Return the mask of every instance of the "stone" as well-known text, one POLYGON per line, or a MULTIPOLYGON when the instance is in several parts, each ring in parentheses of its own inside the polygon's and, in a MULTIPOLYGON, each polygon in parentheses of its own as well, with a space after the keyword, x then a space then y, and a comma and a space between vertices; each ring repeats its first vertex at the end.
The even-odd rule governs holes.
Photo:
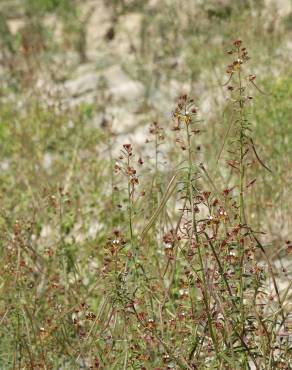
POLYGON ((105 79, 108 87, 108 93, 112 96, 114 100, 122 100, 131 101, 143 98, 144 91, 144 87, 142 83, 134 80, 129 77, 123 70, 120 65, 113 65, 105 70, 103 73, 105 79))
POLYGON ((25 25, 25 20, 22 18, 14 18, 16 19, 11 19, 7 21, 7 24, 10 31, 12 35, 16 35, 25 25))
POLYGON ((96 72, 88 72, 88 73, 81 75, 74 79, 66 81, 64 85, 65 90, 73 97, 78 97, 89 92, 96 90, 99 78, 96 72))
POLYGON ((104 36, 107 30, 108 30, 112 23, 111 19, 112 15, 109 7, 105 5, 105 2, 101 0, 96 1, 92 1, 84 2, 82 10, 82 19, 88 17, 86 24, 86 42, 88 49, 88 54, 89 58, 93 60, 96 58, 96 54, 99 49, 104 42, 104 36))
POLYGON ((265 0, 265 7, 267 8, 271 8, 277 11, 275 12, 281 17, 285 17, 292 13, 292 1, 290 0, 265 0))

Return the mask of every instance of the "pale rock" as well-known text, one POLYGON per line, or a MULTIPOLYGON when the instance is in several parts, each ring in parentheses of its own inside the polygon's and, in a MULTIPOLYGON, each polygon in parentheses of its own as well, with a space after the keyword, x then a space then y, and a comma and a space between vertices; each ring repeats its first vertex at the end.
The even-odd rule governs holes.
POLYGON ((51 154, 47 152, 47 153, 44 154, 43 159, 43 168, 47 170, 51 168, 52 167, 53 159, 51 154))
POLYGON ((101 230, 102 226, 102 225, 95 221, 92 221, 89 226, 87 235, 90 239, 94 239, 96 236, 97 232, 101 230))
POLYGON ((66 81, 64 85, 65 90, 73 97, 78 97, 89 92, 96 90, 99 78, 98 77, 97 73, 93 72, 88 72, 88 73, 81 75, 74 79, 66 81))
POLYGON ((267 8, 271 8, 275 10, 276 10, 277 15, 278 15, 281 17, 285 17, 292 13, 292 1, 290 0, 265 0, 265 7, 267 8))
POLYGON ((84 94, 77 97, 74 97, 74 99, 69 99, 69 101, 67 101, 68 105, 73 108, 76 107, 77 107, 83 104, 95 104, 97 99, 96 94, 96 92, 92 90, 85 93, 84 94))
POLYGON ((129 77, 126 72, 124 72, 120 65, 114 65, 104 70, 103 75, 107 84, 109 93, 115 100, 119 100, 132 101, 142 98, 144 93, 144 87, 142 83, 134 80, 129 77))
POLYGON ((14 18, 16 19, 11 19, 7 21, 7 24, 10 31, 12 35, 14 35, 18 33, 25 25, 25 21, 24 18, 14 18))
POLYGON ((45 239, 51 236, 53 232, 52 227, 48 224, 46 225, 44 225, 41 230, 40 235, 41 238, 45 239))
POLYGON ((10 166, 9 160, 7 159, 6 159, 0 162, 0 170, 4 172, 5 171, 9 170, 10 166))
POLYGON ((119 50, 121 55, 125 55, 125 49, 130 53, 132 47, 138 48, 141 40, 140 35, 142 20, 143 16, 142 13, 130 13, 124 15, 120 17, 117 29, 117 34, 115 42, 119 50))
POLYGON ((112 125, 112 131, 119 134, 129 130, 130 129, 135 126, 136 122, 136 117, 130 112, 122 107, 117 106, 113 106, 110 110, 110 113, 113 118, 112 125))
POLYGON ((87 17, 88 19, 86 23, 86 42, 89 48, 88 53, 89 57, 95 58, 96 52, 100 46, 104 41, 104 36, 107 30, 112 24, 111 20, 112 16, 109 6, 108 8, 103 0, 98 0, 96 1, 92 1, 84 2, 82 12, 83 12, 82 17, 83 18, 87 17))

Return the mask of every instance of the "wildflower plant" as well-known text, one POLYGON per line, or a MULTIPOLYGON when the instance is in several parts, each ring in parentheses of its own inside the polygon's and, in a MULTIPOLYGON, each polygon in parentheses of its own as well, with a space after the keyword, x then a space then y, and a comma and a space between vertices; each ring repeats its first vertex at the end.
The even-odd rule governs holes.
MULTIPOLYGON (((227 68, 228 81, 225 85, 230 94, 227 102, 230 115, 219 158, 224 157, 231 174, 230 184, 225 186, 213 179, 207 159, 201 152, 203 130, 198 108, 192 98, 185 94, 181 95, 172 114, 172 123, 165 127, 161 124, 153 123, 150 128, 146 155, 138 156, 134 145, 126 142, 115 160, 113 155, 115 143, 109 138, 105 144, 110 162, 95 174, 93 191, 98 182, 102 183, 99 218, 103 221, 94 239, 86 238, 82 245, 72 235, 85 195, 80 187, 80 197, 67 189, 69 185, 44 191, 45 205, 42 215, 53 226, 55 238, 42 249, 44 231, 39 229, 37 214, 28 222, 20 218, 7 227, 0 242, 7 247, 3 253, 3 275, 0 282, 8 293, 2 298, 0 323, 10 335, 6 345, 12 347, 12 356, 3 357, 9 368, 33 368, 147 369, 227 369, 231 370, 254 369, 288 369, 289 337, 288 333, 289 313, 285 305, 290 289, 281 294, 259 230, 250 223, 247 207, 250 191, 257 185, 250 169, 259 164, 269 170, 258 155, 253 139, 248 108, 252 101, 251 90, 263 93, 256 83, 256 76, 245 72, 250 55, 241 40, 235 40, 227 54, 234 58, 227 68), (161 165, 161 153, 167 146, 171 148, 167 164, 161 165), (113 167, 111 176, 104 175, 109 167, 113 167), (267 285, 270 279, 273 283, 272 289, 267 285)), ((287 241, 287 251, 292 244, 287 241)))

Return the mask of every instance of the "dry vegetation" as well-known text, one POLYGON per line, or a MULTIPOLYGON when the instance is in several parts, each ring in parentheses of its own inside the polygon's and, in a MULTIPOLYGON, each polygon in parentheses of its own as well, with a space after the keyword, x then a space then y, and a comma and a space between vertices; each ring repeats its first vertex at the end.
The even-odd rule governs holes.
POLYGON ((0 292, 0 369, 137 369, 158 370, 171 369, 270 370, 291 368, 291 234, 291 117, 291 98, 292 92, 291 53, 292 11, 284 0, 278 12, 272 1, 184 1, 101 1, 38 0, 0 1, 1 68, 0 125, 0 292))

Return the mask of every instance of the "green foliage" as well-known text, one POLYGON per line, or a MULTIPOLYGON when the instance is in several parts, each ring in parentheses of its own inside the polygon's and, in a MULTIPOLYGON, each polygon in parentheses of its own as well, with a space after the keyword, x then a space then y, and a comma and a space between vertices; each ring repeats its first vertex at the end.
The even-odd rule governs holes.
POLYGON ((256 140, 259 147, 262 158, 267 165, 272 169, 272 173, 265 173, 262 180, 259 185, 261 189, 260 193, 262 198, 261 202, 270 206, 274 207, 274 204, 278 204, 282 214, 288 217, 291 204, 287 192, 291 178, 291 164, 292 152, 291 145, 292 129, 291 125, 292 115, 290 107, 292 90, 292 80, 288 73, 286 75, 268 79, 262 83, 264 91, 267 92, 268 96, 259 96, 257 104, 253 111, 254 119, 254 123, 253 128, 256 140), (271 198, 275 202, 271 205, 271 198))
POLYGON ((14 44, 14 38, 11 34, 8 27, 7 22, 5 15, 0 12, 0 31, 1 39, 0 44, 2 52, 5 55, 6 52, 13 52, 15 51, 14 44))
MULTIPOLYGON (((263 144, 267 151, 266 155, 273 164, 275 171, 286 168, 288 162, 292 155, 292 149, 289 140, 292 134, 292 128, 290 123, 292 118, 292 113, 289 107, 291 103, 292 85, 292 80, 288 70, 286 75, 277 77, 270 78, 263 82, 263 89, 270 95, 267 97, 261 96, 257 105, 254 111, 255 115, 255 133, 259 139, 264 138, 263 144), (282 166, 277 165, 281 158, 282 166)), ((276 175, 280 175, 278 171, 276 175)))
POLYGON ((26 8, 30 15, 31 14, 39 13, 43 14, 49 12, 62 12, 70 10, 71 7, 74 7, 74 0, 26 0, 26 8))

